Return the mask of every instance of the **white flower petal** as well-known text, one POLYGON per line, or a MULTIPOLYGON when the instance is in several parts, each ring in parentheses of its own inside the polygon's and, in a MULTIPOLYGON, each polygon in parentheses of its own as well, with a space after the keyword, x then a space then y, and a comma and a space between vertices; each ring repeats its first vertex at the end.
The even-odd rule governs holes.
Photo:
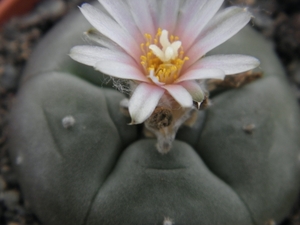
POLYGON ((104 60, 99 62, 95 64, 95 69, 100 71, 105 74, 110 75, 110 76, 122 79, 135 80, 145 82, 150 82, 144 74, 140 71, 136 65, 113 61, 104 60))
POLYGON ((106 48, 95 46, 89 46, 85 45, 87 46, 77 46, 73 47, 70 51, 70 57, 75 60, 86 65, 93 66, 94 66, 100 61, 106 60, 120 62, 122 63, 136 65, 136 64, 130 56, 125 53, 111 50, 106 48))
POLYGON ((86 3, 79 7, 81 11, 86 18, 91 24, 93 26, 101 33, 107 37, 112 40, 125 50, 126 52, 139 61, 140 49, 135 40, 123 29, 115 21, 100 10, 86 3))
POLYGON ((197 20, 199 12, 204 5, 207 1, 208 0, 200 0, 202 1, 196 0, 187 0, 189 1, 185 1, 183 5, 180 7, 178 19, 177 24, 175 31, 175 33, 177 36, 181 36, 181 34, 183 34, 186 29, 187 24, 196 22, 193 20, 197 20))
POLYGON ((209 68, 213 69, 214 68, 223 70, 226 75, 239 73, 250 70, 255 68, 260 64, 259 60, 253 57, 244 55, 234 54, 232 55, 217 55, 209 56, 205 57, 190 67, 190 69, 209 68))
POLYGON ((161 86, 166 89, 171 96, 184 108, 187 108, 192 106, 193 102, 192 98, 188 91, 183 87, 181 85, 173 84, 171 85, 169 85, 161 86))
POLYGON ((165 84, 165 83, 160 82, 158 78, 154 75, 154 71, 153 68, 150 72, 150 73, 147 77, 153 81, 156 85, 161 86, 165 84))
POLYGON ((142 35, 134 22, 129 6, 124 1, 108 0, 98 0, 102 5, 117 22, 119 24, 125 29, 123 30, 128 30, 128 31, 131 35, 133 37, 138 40, 136 41, 141 44, 144 40, 144 39, 143 35, 142 35))
POLYGON ((188 80, 194 80, 211 79, 224 79, 225 75, 224 71, 223 71, 219 69, 193 69, 195 70, 190 69, 180 76, 175 82, 176 83, 177 83, 188 80))
MULTIPOLYGON (((203 29, 209 22, 217 12, 221 6, 223 2, 223 0, 209 0, 201 7, 200 7, 198 11, 191 20, 186 23, 186 27, 185 28, 180 36, 181 40, 185 43, 184 47, 187 51, 192 45, 197 38, 200 33, 203 29)), ((189 12, 187 12, 188 16, 189 12)))
POLYGON ((133 125, 134 124, 138 124, 143 122, 151 115, 165 91, 161 88, 155 85, 145 83, 141 83, 135 88, 134 92, 129 101, 129 112, 131 116, 133 125))
POLYGON ((203 91, 198 83, 194 81, 185 81, 180 83, 180 85, 184 87, 189 93, 192 97, 194 102, 202 102, 204 98, 204 94, 203 91))
POLYGON ((124 51, 122 48, 110 39, 105 36, 96 30, 97 29, 91 28, 93 29, 90 29, 86 32, 84 32, 84 35, 87 40, 87 41, 91 41, 96 43, 103 47, 105 47, 111 50, 120 51, 124 51))
POLYGON ((231 7, 226 9, 225 9, 218 13, 209 23, 200 34, 197 39, 196 43, 185 53, 189 56, 190 60, 188 60, 185 66, 186 67, 192 64, 208 52, 217 46, 221 44, 230 38, 243 28, 251 19, 251 14, 242 8, 236 7, 231 7))
POLYGON ((149 7, 148 1, 142 0, 127 0, 127 2, 131 9, 131 12, 137 26, 142 34, 149 33, 149 34, 154 35, 156 32, 153 21, 152 15, 149 9, 150 5, 149 7))
POLYGON ((159 27, 159 17, 160 13, 159 9, 161 8, 161 1, 149 1, 148 4, 149 4, 149 8, 151 16, 153 20, 154 27, 159 27))
POLYGON ((161 2, 161 7, 159 19, 159 26, 160 28, 168 30, 170 33, 174 33, 173 32, 177 23, 178 12, 180 4, 180 0, 165 0, 161 2))

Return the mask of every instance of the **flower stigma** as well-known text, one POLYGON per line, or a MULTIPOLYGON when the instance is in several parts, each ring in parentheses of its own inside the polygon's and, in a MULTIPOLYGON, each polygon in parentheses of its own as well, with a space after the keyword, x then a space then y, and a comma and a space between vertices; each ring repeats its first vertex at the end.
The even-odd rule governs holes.
POLYGON ((179 76, 184 63, 184 62, 190 58, 184 56, 184 53, 181 41, 179 41, 179 37, 171 35, 169 40, 168 31, 163 29, 159 28, 154 38, 149 34, 146 33, 145 35, 146 42, 141 44, 141 47, 143 54, 140 58, 145 73, 150 80, 157 85, 161 86, 166 84, 170 84, 174 83, 179 76))

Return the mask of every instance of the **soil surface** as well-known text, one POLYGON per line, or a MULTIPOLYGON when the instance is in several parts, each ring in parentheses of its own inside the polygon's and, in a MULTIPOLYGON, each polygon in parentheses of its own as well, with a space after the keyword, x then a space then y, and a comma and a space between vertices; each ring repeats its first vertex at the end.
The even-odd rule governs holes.
MULTIPOLYGON (((18 89, 19 81, 24 66, 36 44, 51 27, 56 23, 69 11, 76 8, 83 0, 42 0, 32 12, 25 16, 12 19, 4 25, 0 31, 0 225, 39 225, 41 224, 31 211, 28 210, 20 192, 19 186, 8 155, 7 131, 8 119, 8 114, 18 89)), ((290 82, 291 87, 300 104, 300 7, 299 0, 225 0, 226 6, 235 5, 247 7, 254 17, 252 21, 253 27, 262 33, 266 37, 274 42, 274 46, 287 72, 287 77, 290 82)), ((292 212, 280 225, 300 225, 300 199, 298 199, 292 212)), ((268 225, 275 225, 275 221, 269 221, 268 225)))

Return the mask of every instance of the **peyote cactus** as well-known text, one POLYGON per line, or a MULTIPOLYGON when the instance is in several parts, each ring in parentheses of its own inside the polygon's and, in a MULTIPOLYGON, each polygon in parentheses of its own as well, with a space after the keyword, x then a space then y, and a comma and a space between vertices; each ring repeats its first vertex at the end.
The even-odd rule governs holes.
POLYGON ((68 16, 49 33, 38 46, 26 68, 22 85, 11 116, 10 140, 11 144, 11 154, 25 199, 41 221, 47 225, 74 225, 81 224, 122 225, 162 224, 165 217, 178 224, 262 225, 271 220, 279 222, 288 214, 298 194, 300 177, 299 170, 299 110, 286 82, 284 72, 269 43, 248 26, 245 29, 224 44, 215 49, 212 53, 233 54, 239 53, 253 55, 261 61, 262 78, 240 88, 214 93, 212 99, 213 105, 206 110, 198 112, 198 118, 193 127, 182 127, 179 131, 171 151, 163 156, 156 149, 154 139, 146 139, 142 133, 142 126, 129 126, 130 119, 120 112, 120 102, 125 96, 113 89, 104 75, 72 60, 68 55, 70 47, 83 43, 82 32, 91 27, 78 11, 68 16), (252 133, 246 132, 244 127, 251 124, 252 133))

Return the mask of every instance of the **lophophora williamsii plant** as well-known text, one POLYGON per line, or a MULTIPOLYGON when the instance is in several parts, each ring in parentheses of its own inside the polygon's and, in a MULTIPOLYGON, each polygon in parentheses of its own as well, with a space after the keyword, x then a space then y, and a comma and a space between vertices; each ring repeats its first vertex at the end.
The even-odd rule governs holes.
POLYGON ((80 8, 82 13, 74 12, 61 21, 39 44, 25 70, 22 86, 11 115, 11 154, 26 201, 42 222, 49 225, 70 224, 99 224, 103 225, 128 224, 134 225, 149 224, 215 224, 257 225, 281 221, 290 212, 299 190, 299 110, 286 82, 284 72, 269 43, 249 27, 242 28, 252 19, 246 8, 232 7, 220 9, 223 0, 101 0, 93 5, 83 4, 80 8))

